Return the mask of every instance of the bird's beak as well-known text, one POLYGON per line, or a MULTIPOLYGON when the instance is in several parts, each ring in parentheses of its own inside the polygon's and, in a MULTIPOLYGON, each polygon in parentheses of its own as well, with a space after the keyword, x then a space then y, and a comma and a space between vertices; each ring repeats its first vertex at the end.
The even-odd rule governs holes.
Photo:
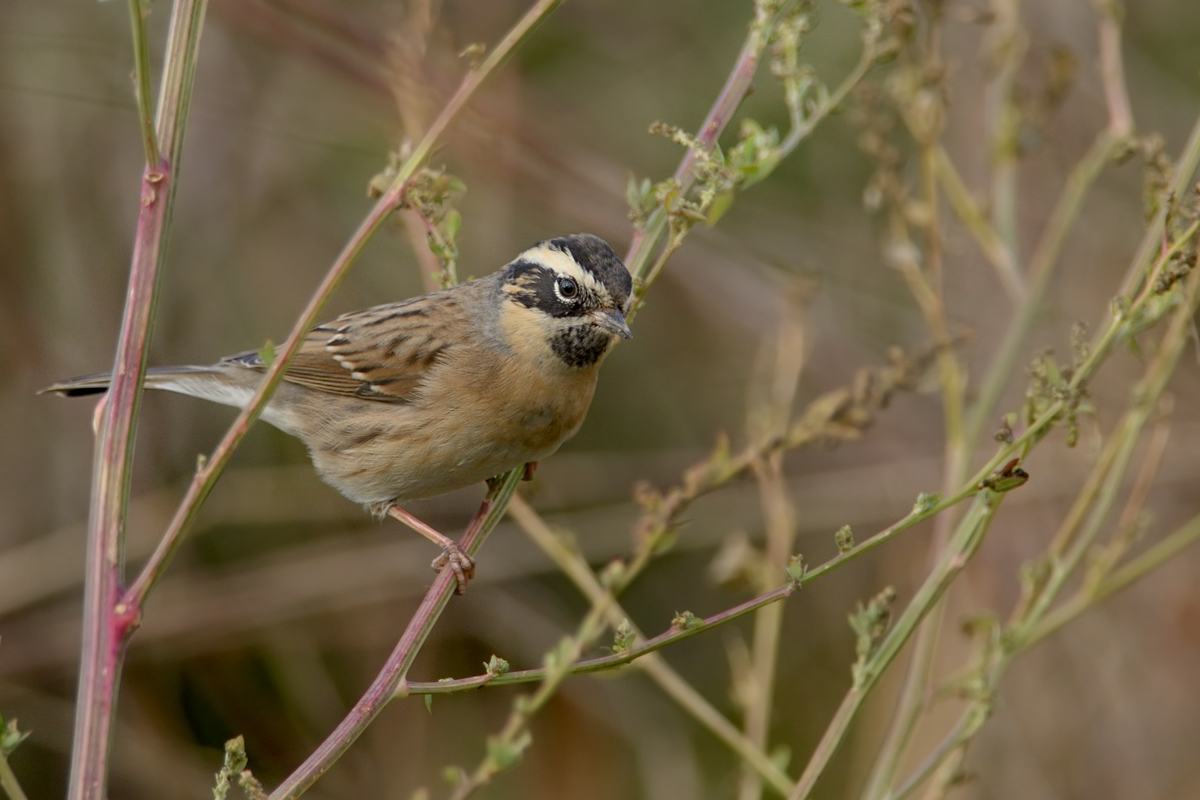
POLYGON ((628 339, 633 336, 622 312, 616 308, 593 310, 589 315, 592 323, 611 333, 628 339))

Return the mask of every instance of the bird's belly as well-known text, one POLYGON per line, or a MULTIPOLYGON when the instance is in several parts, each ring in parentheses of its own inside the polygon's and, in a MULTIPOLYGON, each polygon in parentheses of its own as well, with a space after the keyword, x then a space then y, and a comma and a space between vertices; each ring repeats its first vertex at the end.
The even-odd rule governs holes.
POLYGON ((398 405, 390 419, 380 419, 377 413, 368 425, 356 421, 367 417, 345 415, 336 433, 310 448, 313 462, 322 478, 352 500, 378 508, 394 502, 434 496, 480 482, 526 463, 548 457, 580 427, 588 403, 543 396, 536 402, 523 402, 519 395, 507 403, 493 404, 486 410, 467 403, 448 403, 443 414, 411 413, 417 410, 398 405))

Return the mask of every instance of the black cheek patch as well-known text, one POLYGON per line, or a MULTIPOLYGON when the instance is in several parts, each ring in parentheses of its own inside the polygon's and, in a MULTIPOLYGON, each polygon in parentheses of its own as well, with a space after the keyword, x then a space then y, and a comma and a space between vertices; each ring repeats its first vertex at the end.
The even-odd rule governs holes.
POLYGON ((572 367, 581 368, 593 365, 606 353, 612 340, 612 335, 590 324, 571 326, 555 334, 550 340, 551 349, 563 362, 572 367))
POLYGON ((583 314, 585 310, 580 293, 570 300, 563 300, 554 288, 559 275, 542 265, 526 260, 517 260, 508 267, 505 282, 514 287, 511 296, 513 301, 527 308, 535 308, 553 317, 564 317, 583 314))

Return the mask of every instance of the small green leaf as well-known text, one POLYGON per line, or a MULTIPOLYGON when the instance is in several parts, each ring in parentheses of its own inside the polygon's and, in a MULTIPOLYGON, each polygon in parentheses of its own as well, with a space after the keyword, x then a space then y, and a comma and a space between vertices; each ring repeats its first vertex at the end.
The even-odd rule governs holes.
POLYGON ((462 218, 460 213, 455 209, 450 209, 447 213, 443 224, 444 234, 445 238, 449 241, 455 241, 462 224, 462 218))
POLYGON ((626 178, 626 188, 625 195, 626 203, 632 211, 640 211, 642 206, 642 195, 639 191, 639 185, 635 175, 631 172, 628 172, 626 178))
POLYGON ((260 359, 267 368, 271 367, 276 358, 276 352, 275 345, 269 338, 257 352, 260 359))
POLYGON ((18 728, 18 722, 15 718, 8 721, 0 732, 0 754, 6 756, 10 754, 30 735, 30 731, 21 732, 18 728))
POLYGON ((685 611, 683 612, 676 612, 675 616, 672 620, 672 627, 679 628, 686 630, 694 630, 703 627, 705 623, 704 620, 698 617, 692 611, 685 611))
POLYGON ((735 195, 733 191, 727 191, 716 194, 707 212, 706 225, 710 228, 714 227, 719 220, 728 210, 732 206, 735 195))
POLYGON ((624 577, 626 573, 626 565, 620 558, 616 558, 604 567, 599 574, 599 579, 603 588, 610 589, 617 585, 624 577))
POLYGON ((532 742, 532 734, 526 729, 520 733, 517 737, 511 740, 495 736, 487 738, 487 759, 500 770, 507 770, 520 762, 524 752, 532 742))
POLYGON ((424 694, 424 702, 426 709, 429 714, 432 714, 433 694, 424 694))
POLYGON ((852 668, 852 674, 856 685, 860 685, 867 675, 867 663, 877 644, 889 628, 891 613, 891 604, 895 601, 896 593, 894 587, 888 586, 868 602, 865 606, 860 602, 855 610, 849 617, 849 623, 856 636, 856 660, 852 668))
POLYGON ((845 525, 835 533, 835 540, 840 553, 845 553, 853 550, 855 546, 855 542, 852 530, 849 525, 845 525))
POLYGON ((628 652, 636 640, 636 636, 628 619, 624 619, 617 627, 614 632, 613 646, 609 649, 615 654, 620 654, 628 652))
POLYGON ((240 735, 229 740, 225 744, 225 767, 233 774, 239 773, 247 767, 248 763, 248 757, 246 754, 244 744, 244 737, 240 735))
POLYGON ((487 675, 493 678, 508 672, 511 666, 508 661, 493 654, 488 661, 484 665, 487 675))
POLYGON ((913 507, 913 513, 922 514, 929 512, 939 504, 941 500, 941 494, 936 492, 927 493, 922 491, 919 495, 913 507))
POLYGON ((808 570, 808 566, 805 562, 802 554, 795 554, 789 559, 789 564, 785 570, 787 580, 794 585, 798 586, 802 581, 808 570))
POLYGON ((782 772, 786 772, 791 761, 792 755, 791 749, 787 745, 781 744, 771 749, 769 756, 770 761, 782 772))

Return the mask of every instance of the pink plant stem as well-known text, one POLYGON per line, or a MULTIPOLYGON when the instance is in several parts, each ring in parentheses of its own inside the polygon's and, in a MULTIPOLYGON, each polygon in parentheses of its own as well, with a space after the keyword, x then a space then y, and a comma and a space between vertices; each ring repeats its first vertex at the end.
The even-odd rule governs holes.
POLYGON ((103 800, 105 790, 116 697, 125 645, 138 623, 138 614, 119 601, 124 591, 123 554, 125 507, 133 449, 136 418, 154 301, 154 291, 169 204, 166 200, 172 175, 165 160, 145 169, 129 286, 110 387, 98 430, 89 519, 82 650, 68 796, 72 800, 103 800))
MULTIPOLYGON (((370 686, 348 715, 315 751, 270 796, 270 800, 293 800, 310 788, 357 739, 401 688, 408 670, 457 586, 456 578, 452 569, 442 568, 415 612, 392 653, 370 686)), ((471 520, 459 542, 460 547, 469 554, 477 552, 492 527, 487 525, 490 512, 497 507, 502 512, 520 474, 519 470, 508 475, 491 491, 471 520)), ((499 513, 492 517, 493 524, 499 513)))
POLYGON ((176 177, 206 5, 205 0, 176 0, 173 6, 160 97, 160 119, 154 124, 149 97, 150 82, 144 9, 137 0, 130 1, 137 80, 137 98, 146 154, 127 296, 110 385, 103 408, 99 410, 88 533, 81 654, 74 736, 68 791, 69 800, 104 800, 118 689, 125 648, 139 621, 139 610, 124 603, 124 532, 138 408, 156 298, 155 290, 170 223, 176 177))
MULTIPOLYGON (((711 150, 749 90, 758 67, 762 50, 766 43, 761 36, 749 35, 721 91, 710 110, 697 136, 705 150, 711 150)), ((696 178, 692 169, 698 157, 695 151, 689 149, 681 160, 674 174, 674 179, 680 183, 680 195, 685 194, 696 178)), ((645 229, 635 230, 626 259, 627 264, 633 262, 645 245, 646 231, 652 226, 647 225, 645 229)), ((657 233, 648 244, 653 248, 657 242, 657 233)))

